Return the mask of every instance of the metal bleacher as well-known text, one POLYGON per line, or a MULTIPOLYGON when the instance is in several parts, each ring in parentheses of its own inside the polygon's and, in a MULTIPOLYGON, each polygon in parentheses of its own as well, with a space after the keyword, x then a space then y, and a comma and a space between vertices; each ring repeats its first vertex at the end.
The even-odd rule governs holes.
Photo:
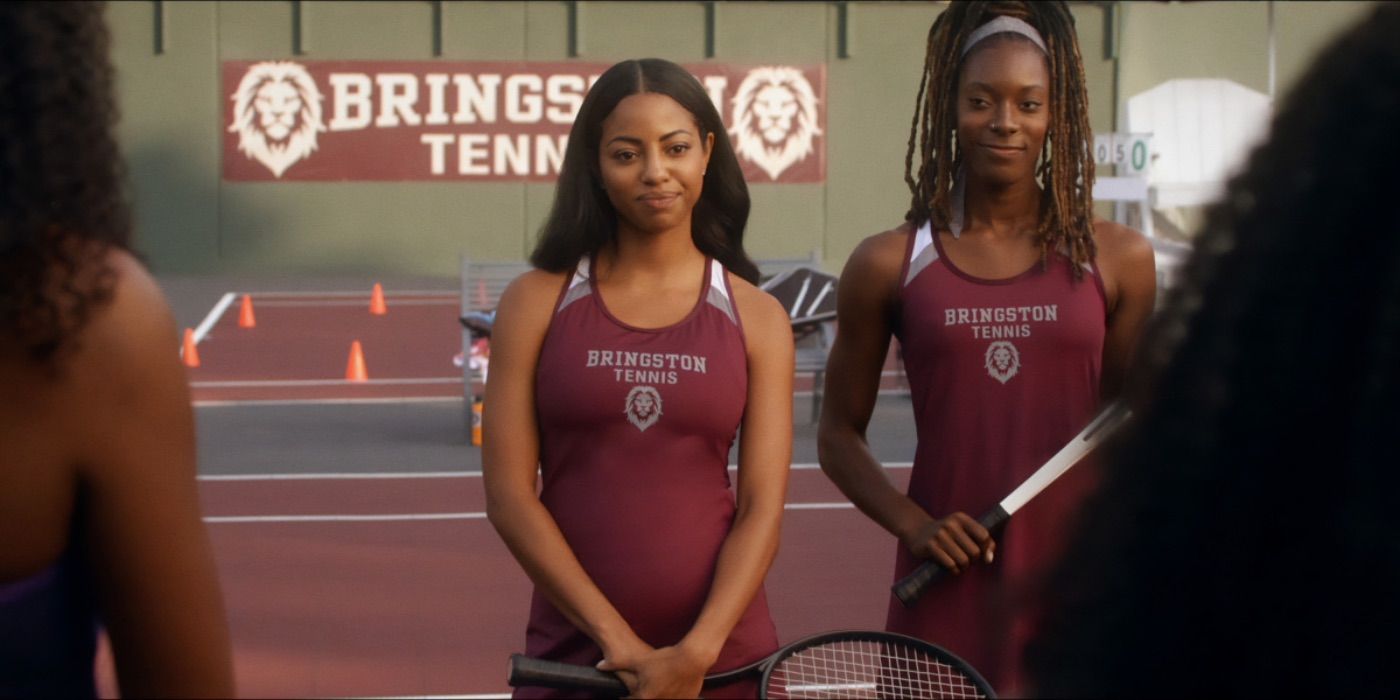
POLYGON ((835 335, 837 277, 803 265, 778 274, 764 281, 760 287, 778 299, 788 313, 795 341, 795 373, 810 373, 813 379, 810 421, 815 423, 820 415, 826 360, 835 335))

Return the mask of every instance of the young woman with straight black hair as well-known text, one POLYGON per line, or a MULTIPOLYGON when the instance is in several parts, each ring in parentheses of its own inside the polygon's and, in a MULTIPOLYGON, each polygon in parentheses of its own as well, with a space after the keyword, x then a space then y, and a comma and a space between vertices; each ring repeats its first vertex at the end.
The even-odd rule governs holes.
MULTIPOLYGON (((703 675, 743 666, 778 648, 761 585, 776 552, 791 448, 792 337, 786 314, 775 299, 755 287, 757 269, 744 253, 742 240, 749 207, 747 188, 718 114, 698 80, 672 62, 647 59, 621 62, 604 73, 587 95, 572 128, 551 213, 531 261, 538 268, 519 277, 503 294, 493 335, 493 367, 485 401, 484 471, 489 519, 536 585, 526 637, 527 655, 616 671, 637 697, 696 697, 703 675), (736 485, 731 491, 727 455, 742 425, 736 485)), ((753 687, 729 687, 720 691, 752 696, 753 687)), ((522 688, 516 695, 538 697, 549 691, 522 688)))

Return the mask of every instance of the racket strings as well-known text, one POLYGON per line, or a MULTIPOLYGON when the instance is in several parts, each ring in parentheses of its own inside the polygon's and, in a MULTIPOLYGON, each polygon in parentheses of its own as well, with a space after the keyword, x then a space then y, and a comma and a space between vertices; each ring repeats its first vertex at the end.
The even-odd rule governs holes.
POLYGON ((808 647, 780 661, 770 672, 766 696, 772 698, 980 698, 985 696, 972 680, 957 668, 921 650, 887 642, 844 640, 808 647))

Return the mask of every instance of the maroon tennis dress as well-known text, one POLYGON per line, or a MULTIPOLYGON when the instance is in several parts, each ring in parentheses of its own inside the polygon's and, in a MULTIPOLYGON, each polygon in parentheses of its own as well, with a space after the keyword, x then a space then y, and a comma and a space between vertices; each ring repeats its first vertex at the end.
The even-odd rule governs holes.
MULTIPOLYGON (((1045 270, 1038 264, 1016 277, 997 280, 978 279, 954 267, 927 223, 912 234, 903 272, 898 336, 912 393, 918 441, 908 495, 935 518, 960 510, 976 518, 994 506, 1092 420, 1097 406, 1106 314, 1105 296, 1097 267, 1086 264, 1082 280, 1075 282, 1071 260, 1056 253, 1045 270)), ((931 588, 911 610, 890 597, 888 629, 919 637, 944 647, 967 660, 1002 693, 1017 693, 1020 651, 1030 632, 1016 597, 1053 558, 1075 508, 1093 481, 1091 471, 1080 465, 1015 514, 1000 536, 993 565, 978 565, 931 588)), ((909 573, 919 563, 902 545, 897 547, 896 579, 909 573)))
MULTIPOLYGON (((708 259, 699 300, 683 321, 655 330, 630 326, 610 315, 592 279, 590 261, 584 258, 561 294, 538 360, 536 393, 542 480, 541 499, 592 580, 641 638, 654 647, 674 645, 691 629, 709 593, 721 547, 729 532, 736 510, 727 467, 728 455, 745 410, 748 383, 745 341, 724 267, 708 259)), ((599 646, 575 627, 537 590, 533 596, 526 645, 528 656, 593 666, 603 658, 599 646)), ((762 588, 730 635, 711 673, 732 669, 766 656, 779 647, 762 588)), ((519 689, 515 697, 555 697, 558 691, 519 689)), ((752 695, 754 688, 729 687, 719 691, 752 695)))

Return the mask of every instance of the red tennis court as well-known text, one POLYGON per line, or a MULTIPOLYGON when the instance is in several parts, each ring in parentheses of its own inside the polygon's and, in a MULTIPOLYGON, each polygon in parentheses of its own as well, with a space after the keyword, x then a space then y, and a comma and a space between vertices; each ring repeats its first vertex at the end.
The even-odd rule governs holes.
MULTIPOLYGON (((398 463, 379 471, 313 472, 290 462, 277 473, 203 474, 200 484, 206 519, 218 562, 232 631, 239 693, 252 696, 482 696, 508 693, 505 674, 507 655, 522 649, 531 586, 485 519, 478 453, 462 439, 460 469, 423 471, 398 463)), ((461 345, 455 292, 389 293, 387 315, 369 315, 367 293, 253 294, 256 328, 238 328, 238 305, 229 295, 205 322, 198 349, 202 365, 190 372, 197 406, 244 405, 240 410, 314 410, 318 402, 451 400, 462 395, 461 370, 451 362, 461 345), (344 373, 351 340, 362 342, 371 382, 346 382, 344 373)), ((787 640, 826 629, 882 626, 895 542, 851 506, 811 462, 794 465, 780 554, 766 584, 780 637, 787 640)), ((891 471, 898 482, 907 478, 906 461, 891 471)))

